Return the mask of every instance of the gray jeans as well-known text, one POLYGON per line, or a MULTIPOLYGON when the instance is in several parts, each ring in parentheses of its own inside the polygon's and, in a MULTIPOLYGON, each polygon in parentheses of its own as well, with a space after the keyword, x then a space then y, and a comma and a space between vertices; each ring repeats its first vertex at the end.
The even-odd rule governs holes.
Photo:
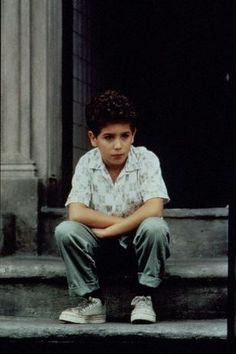
MULTIPOLYGON (((98 250, 107 241, 98 238, 88 226, 72 221, 64 221, 55 228, 55 236, 58 248, 65 264, 70 295, 83 296, 100 288, 96 262, 96 254, 98 250)), ((169 245, 169 229, 167 223, 161 218, 155 217, 151 217, 144 220, 133 234, 130 235, 130 244, 133 249, 137 263, 138 283, 154 288, 158 287, 161 282, 160 274, 164 269, 166 259, 170 256, 169 245)))

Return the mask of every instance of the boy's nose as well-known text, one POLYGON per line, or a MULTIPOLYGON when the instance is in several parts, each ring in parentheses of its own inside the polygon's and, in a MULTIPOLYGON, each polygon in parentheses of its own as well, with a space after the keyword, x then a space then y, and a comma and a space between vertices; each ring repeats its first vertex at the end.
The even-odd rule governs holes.
POLYGON ((121 143, 120 139, 116 139, 118 140, 115 140, 114 147, 116 149, 120 149, 121 147, 121 143))

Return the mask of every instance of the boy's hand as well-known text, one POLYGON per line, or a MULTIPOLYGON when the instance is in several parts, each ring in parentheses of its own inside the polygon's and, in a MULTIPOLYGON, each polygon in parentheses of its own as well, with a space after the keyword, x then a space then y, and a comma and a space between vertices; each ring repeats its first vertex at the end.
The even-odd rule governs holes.
MULTIPOLYGON (((99 238, 104 239, 102 238, 116 237, 121 236, 121 235, 117 229, 115 227, 115 234, 113 228, 111 225, 111 227, 103 228, 92 228, 92 230, 96 235, 99 238)), ((117 223, 116 225, 118 225, 117 223)))
MULTIPOLYGON (((119 229, 115 228, 115 230, 113 230, 113 226, 110 226, 106 228, 92 228, 92 230, 96 235, 99 238, 103 238, 116 237, 121 236, 121 233, 119 233, 119 229)), ((116 225, 118 225, 117 223, 116 225)))
POLYGON ((92 231, 95 233, 98 238, 104 238, 108 236, 106 230, 106 228, 101 229, 99 228, 92 228, 92 231))

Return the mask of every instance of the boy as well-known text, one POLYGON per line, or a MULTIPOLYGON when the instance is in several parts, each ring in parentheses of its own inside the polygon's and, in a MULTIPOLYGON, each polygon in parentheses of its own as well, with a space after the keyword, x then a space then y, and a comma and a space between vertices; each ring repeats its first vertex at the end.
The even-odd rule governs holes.
POLYGON ((165 262, 169 255, 169 232, 168 227, 162 216, 164 203, 169 201, 166 187, 162 178, 159 160, 152 152, 143 147, 133 147, 136 130, 136 114, 132 105, 125 96, 115 91, 108 90, 102 94, 94 98, 86 108, 86 118, 89 138, 93 149, 85 154, 78 162, 72 181, 72 188, 66 203, 68 210, 68 220, 58 225, 55 231, 55 237, 61 255, 65 263, 70 294, 83 298, 78 307, 66 310, 62 312, 59 319, 66 322, 79 323, 103 323, 106 319, 106 305, 99 284, 96 263, 96 252, 108 240, 114 238, 118 239, 121 247, 131 246, 134 252, 137 264, 138 285, 137 294, 131 304, 134 308, 131 314, 131 323, 152 323, 156 322, 156 316, 152 303, 152 295, 161 282, 160 275, 164 268, 165 262))

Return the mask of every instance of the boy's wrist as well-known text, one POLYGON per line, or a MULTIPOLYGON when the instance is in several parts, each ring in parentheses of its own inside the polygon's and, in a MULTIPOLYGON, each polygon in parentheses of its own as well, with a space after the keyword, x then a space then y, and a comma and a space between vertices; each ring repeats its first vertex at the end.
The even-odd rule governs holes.
POLYGON ((117 223, 116 223, 106 228, 105 233, 107 237, 112 237, 119 236, 123 233, 120 232, 119 224, 120 226, 121 222, 117 223))
POLYGON ((95 233, 98 238, 107 238, 112 237, 119 236, 119 229, 117 227, 118 224, 114 224, 106 228, 101 229, 97 228, 92 228, 93 232, 95 233))

